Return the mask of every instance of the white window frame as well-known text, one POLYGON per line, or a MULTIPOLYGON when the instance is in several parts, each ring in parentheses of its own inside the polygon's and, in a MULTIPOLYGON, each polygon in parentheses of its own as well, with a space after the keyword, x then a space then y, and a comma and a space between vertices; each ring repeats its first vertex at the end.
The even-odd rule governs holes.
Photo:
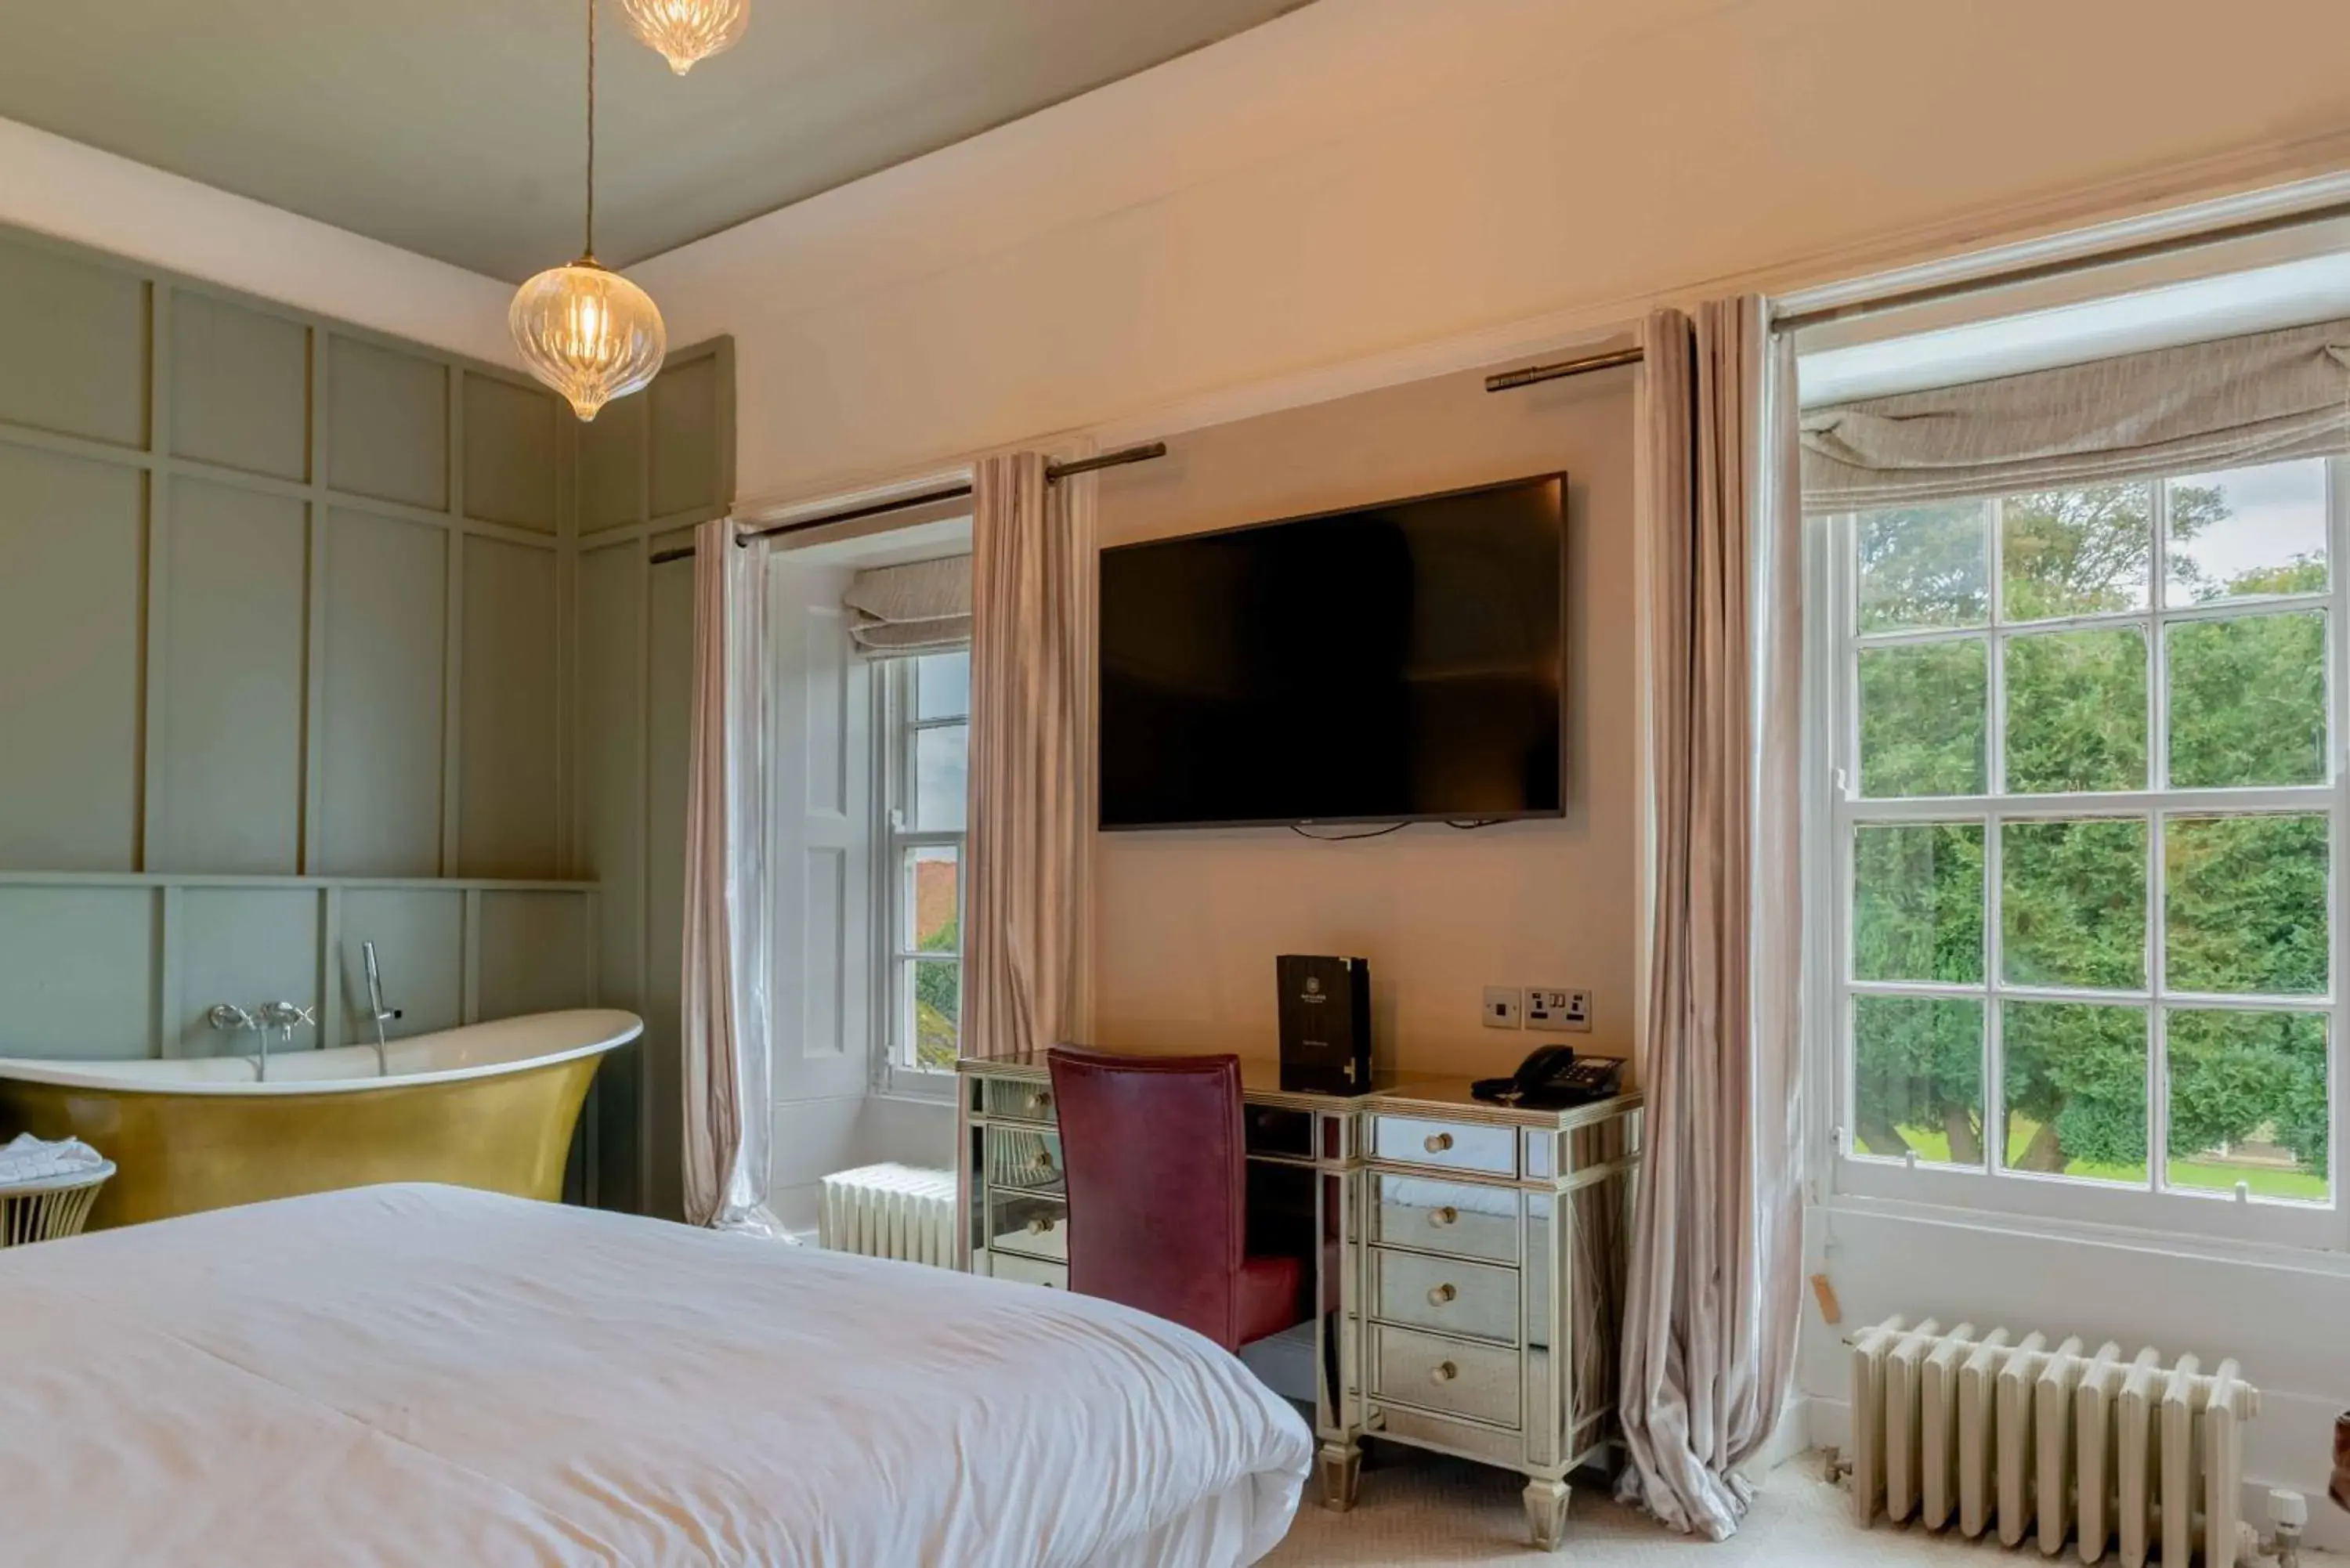
POLYGON ((922 1068, 910 1062, 911 965, 917 960, 954 959, 960 971, 964 951, 915 953, 903 939, 909 928, 910 888, 902 869, 907 849, 951 846, 958 851, 957 930, 963 931, 968 861, 968 830, 915 830, 903 826, 910 815, 917 736, 925 730, 969 726, 968 710, 962 715, 925 720, 916 718, 916 656, 882 659, 874 682, 878 788, 875 792, 876 884, 872 907, 879 915, 875 929, 874 1083, 880 1092, 941 1098, 951 1096, 956 1077, 952 1071, 922 1068))
MULTIPOLYGON (((1860 634, 1854 513, 1807 518, 1805 588, 1827 635, 1806 639, 1807 755, 1814 783, 1806 819, 1827 829, 1813 835, 1807 879, 1832 940, 1815 946, 1807 968, 1807 1052, 1815 1067, 1818 1153, 1835 1199, 1917 1204, 2061 1223, 2333 1251, 2350 1251, 2350 1213, 2341 1158, 2345 1147, 2345 976, 2349 976, 2350 768, 2345 764, 2350 591, 2350 458, 2326 459, 2327 590, 2209 605, 2168 606, 2167 485, 2152 480, 2154 538, 2145 609, 2016 623, 2002 621, 2002 526, 1996 502, 1990 506, 1990 618, 1979 628, 1860 634), (2165 1187, 2168 1101, 2165 1007, 2175 1005, 2326 1013, 2329 1030, 2329 1199, 2324 1204, 2165 1187), (2174 993, 2164 985, 2165 825, 2169 817, 2258 811, 2329 814, 2329 987, 2323 995, 2283 998, 2174 993), (2325 610, 2326 780, 2316 784, 2260 788, 2168 789, 2165 627, 2180 622, 2296 609, 2325 610), (2002 1068, 2000 1003, 2002 999, 2137 1002, 2148 1011, 2148 1189, 2115 1187, 2062 1176, 2005 1169, 1994 1127, 2002 1068), (2015 985, 2002 981, 1997 899, 2002 823, 2137 815, 2147 822, 2147 988, 2132 992, 2015 985), (2012 637, 2064 630, 2140 627, 2147 637, 2149 780, 2166 786, 2131 792, 2005 795, 2004 644, 2012 637), (1852 999, 1859 994, 1958 998, 1984 1002, 1985 1169, 1933 1167, 1854 1153, 1852 999), (1983 984, 1859 981, 1852 978, 1852 846, 1860 825, 1957 822, 1984 825, 1983 984), (1965 639, 1987 645, 1987 794, 1866 800, 1859 795, 1858 652, 1863 649, 1965 639)), ((2205 464, 2181 477, 2252 464, 2205 464)))

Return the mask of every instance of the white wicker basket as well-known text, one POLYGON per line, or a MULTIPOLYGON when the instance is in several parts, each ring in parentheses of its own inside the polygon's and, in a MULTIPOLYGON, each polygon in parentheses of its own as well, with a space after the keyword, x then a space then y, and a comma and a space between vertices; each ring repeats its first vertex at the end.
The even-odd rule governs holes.
POLYGON ((99 1191, 118 1168, 110 1161, 92 1169, 0 1189, 0 1248, 73 1236, 83 1230, 99 1191))

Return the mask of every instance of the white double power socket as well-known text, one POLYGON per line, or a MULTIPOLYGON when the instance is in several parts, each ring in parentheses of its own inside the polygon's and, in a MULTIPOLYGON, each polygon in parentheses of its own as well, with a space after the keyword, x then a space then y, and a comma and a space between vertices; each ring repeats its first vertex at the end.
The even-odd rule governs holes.
POLYGON ((1588 990, 1548 987, 1519 988, 1490 985, 1483 988, 1482 1017, 1486 1027, 1586 1033, 1592 1029, 1592 994, 1588 990))

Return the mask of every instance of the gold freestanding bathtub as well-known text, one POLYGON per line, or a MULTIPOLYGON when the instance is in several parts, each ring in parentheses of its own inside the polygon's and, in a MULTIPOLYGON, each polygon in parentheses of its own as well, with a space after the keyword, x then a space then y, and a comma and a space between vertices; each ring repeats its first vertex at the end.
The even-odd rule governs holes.
POLYGON ((0 1058, 0 1139, 24 1130, 44 1138, 79 1137, 118 1164, 89 1220, 92 1228, 124 1225, 271 1199, 390 1181, 436 1181, 550 1200, 559 1198, 575 1123, 602 1054, 641 1033, 641 1019, 622 1011, 578 1010, 480 1023, 390 1042, 380 1073, 375 1045, 272 1052, 263 1078, 257 1056, 98 1062, 0 1058))

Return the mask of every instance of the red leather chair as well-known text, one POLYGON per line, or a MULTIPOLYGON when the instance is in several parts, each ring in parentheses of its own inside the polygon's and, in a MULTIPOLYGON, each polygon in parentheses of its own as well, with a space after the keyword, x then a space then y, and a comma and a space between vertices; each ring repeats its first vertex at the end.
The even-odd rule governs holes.
POLYGON ((1310 1319, 1312 1282, 1303 1260, 1293 1256, 1250 1256, 1246 1248, 1246 1181, 1239 1064, 1236 1057, 1135 1058, 1057 1047, 1048 1056, 1067 1185, 1069 1287, 1076 1292, 1113 1300, 1185 1325, 1231 1350, 1310 1319))

